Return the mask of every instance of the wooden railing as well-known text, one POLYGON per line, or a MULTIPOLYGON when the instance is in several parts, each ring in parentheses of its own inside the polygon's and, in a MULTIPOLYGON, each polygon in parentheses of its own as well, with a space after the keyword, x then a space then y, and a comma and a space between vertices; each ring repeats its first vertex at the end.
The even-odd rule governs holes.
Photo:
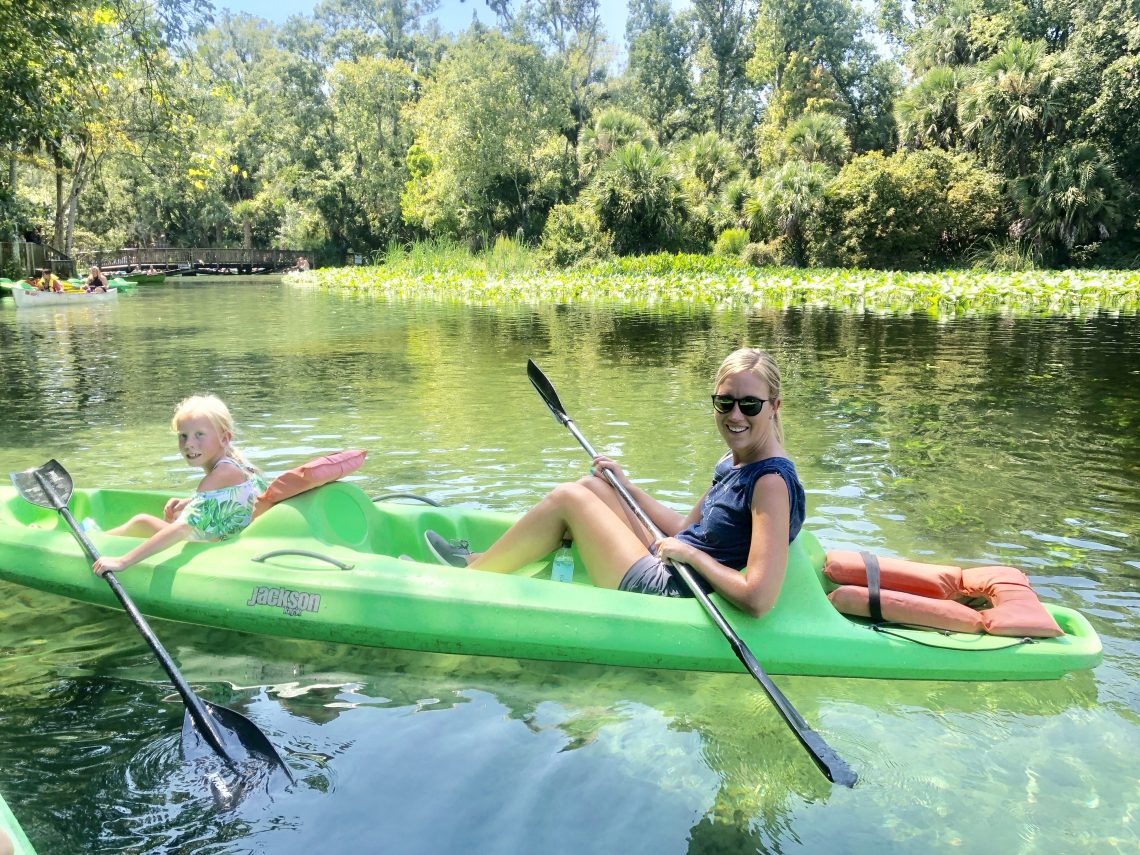
POLYGON ((75 275, 75 261, 51 245, 27 241, 2 241, 0 245, 0 267, 18 269, 23 276, 32 276, 38 269, 49 269, 60 277, 66 278, 75 275))
POLYGON ((74 258, 81 269, 93 265, 112 271, 138 268, 147 269, 152 268, 166 272, 177 270, 254 273, 279 271, 294 267, 297 258, 305 252, 300 250, 260 249, 147 247, 94 251, 77 251, 74 258))

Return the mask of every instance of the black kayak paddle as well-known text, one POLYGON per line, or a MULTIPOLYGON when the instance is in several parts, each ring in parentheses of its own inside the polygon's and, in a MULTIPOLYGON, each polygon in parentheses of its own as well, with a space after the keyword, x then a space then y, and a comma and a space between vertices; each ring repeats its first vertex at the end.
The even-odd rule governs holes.
MULTIPOLYGON (((811 728, 764 671, 755 657, 693 577, 693 571, 685 564, 673 560, 669 563, 727 640, 740 661, 761 686, 783 719, 829 781, 853 788, 858 776, 839 755, 811 728)), ((568 429, 592 459, 598 455, 565 411, 552 384, 532 360, 528 360, 527 370, 528 378, 557 421, 568 429)), ((665 536, 627 490, 609 470, 603 470, 606 479, 619 494, 644 526, 658 538, 665 536)))
MULTIPOLYGON (((295 782, 292 773, 268 738, 248 718, 233 710, 201 699, 191 690, 167 652, 113 573, 108 571, 102 575, 174 684, 186 708, 182 739, 183 746, 202 738, 234 771, 245 772, 241 764, 252 757, 273 764, 286 774, 290 782, 295 782)), ((101 556, 87 535, 80 527, 67 506, 74 488, 71 476, 62 465, 54 459, 37 468, 11 474, 11 479, 21 497, 32 504, 58 511, 93 564, 101 556)))

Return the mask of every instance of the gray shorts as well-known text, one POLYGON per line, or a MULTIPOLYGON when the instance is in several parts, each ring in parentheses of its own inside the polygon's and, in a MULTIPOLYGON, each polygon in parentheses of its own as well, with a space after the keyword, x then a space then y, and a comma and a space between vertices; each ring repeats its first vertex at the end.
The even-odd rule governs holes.
POLYGON ((618 590, 670 597, 691 598, 693 595, 683 583, 668 566, 666 562, 655 555, 648 554, 634 562, 623 577, 618 590))

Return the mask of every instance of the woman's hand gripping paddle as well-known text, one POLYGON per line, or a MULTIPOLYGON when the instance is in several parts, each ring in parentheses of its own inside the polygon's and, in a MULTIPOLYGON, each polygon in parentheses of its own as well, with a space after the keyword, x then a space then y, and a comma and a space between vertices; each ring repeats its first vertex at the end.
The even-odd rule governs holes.
MULTIPOLYGON (((102 575, 174 684, 186 707, 182 738, 183 748, 201 738, 235 771, 243 772, 242 763, 252 755, 281 769, 292 783, 295 778, 267 737, 246 717, 235 711, 200 699, 189 687, 165 649, 112 572, 107 572, 102 575)), ((38 468, 10 474, 19 495, 32 504, 59 512, 93 564, 100 556, 90 539, 79 527, 67 506, 74 487, 71 477, 64 467, 54 459, 38 468)))
MULTIPOLYGON (((722 633, 743 665, 760 684, 779 713, 828 780, 852 788, 858 776, 817 733, 811 729, 761 667, 749 649, 693 578, 691 569, 682 563, 671 560, 670 564, 722 633)), ((579 431, 573 421, 565 412, 552 384, 532 360, 528 360, 527 373, 530 381, 557 421, 566 427, 593 459, 598 454, 579 431)), ((659 539, 664 536, 632 496, 609 470, 603 470, 605 477, 645 527, 659 539)))

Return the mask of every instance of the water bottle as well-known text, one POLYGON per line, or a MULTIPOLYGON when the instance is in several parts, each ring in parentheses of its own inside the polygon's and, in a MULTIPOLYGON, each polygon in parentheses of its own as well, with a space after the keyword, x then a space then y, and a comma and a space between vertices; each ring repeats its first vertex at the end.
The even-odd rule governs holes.
POLYGON ((563 539, 562 545, 555 554, 552 566, 552 580, 562 582, 572 582, 574 569, 574 561, 571 549, 571 539, 563 539))

